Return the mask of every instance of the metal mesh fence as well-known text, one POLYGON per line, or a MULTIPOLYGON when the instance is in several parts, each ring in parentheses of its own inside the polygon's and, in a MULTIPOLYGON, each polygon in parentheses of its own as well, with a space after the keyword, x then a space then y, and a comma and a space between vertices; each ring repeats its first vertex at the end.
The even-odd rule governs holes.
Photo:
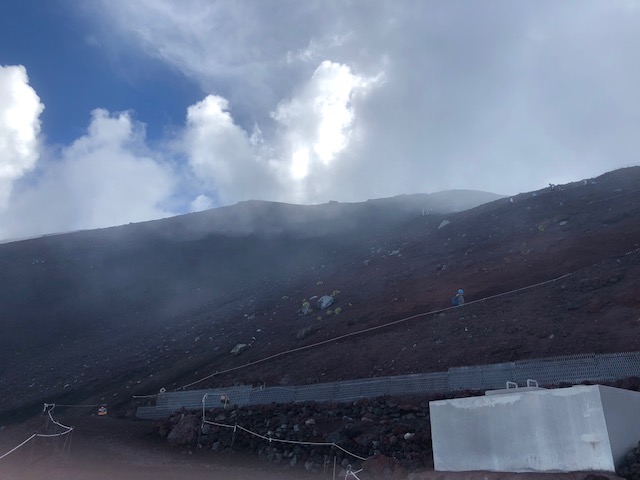
POLYGON ((177 392, 158 393, 155 406, 137 407, 137 417, 151 419, 165 417, 183 408, 190 410, 203 408, 203 397, 205 408, 221 407, 221 397, 226 396, 232 405, 251 405, 313 401, 320 402, 346 402, 359 399, 390 395, 423 394, 504 388, 508 380, 525 386, 527 379, 537 380, 541 386, 564 383, 577 384, 586 381, 612 381, 632 376, 640 376, 640 352, 608 354, 582 354, 468 367, 455 367, 443 372, 372 378, 301 386, 254 388, 246 386, 177 392))

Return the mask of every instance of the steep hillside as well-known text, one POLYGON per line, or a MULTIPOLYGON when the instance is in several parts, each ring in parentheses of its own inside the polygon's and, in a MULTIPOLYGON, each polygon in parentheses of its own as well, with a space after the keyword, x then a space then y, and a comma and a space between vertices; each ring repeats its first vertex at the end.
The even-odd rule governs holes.
POLYGON ((254 346, 239 358, 227 356, 188 378, 192 381, 219 370, 236 367, 278 352, 396 321, 405 317, 448 307, 451 295, 459 288, 464 288, 471 305, 434 315, 426 315, 386 329, 364 334, 216 376, 197 385, 242 383, 295 384, 383 375, 442 370, 452 366, 505 361, 573 353, 630 351, 640 349, 640 292, 639 214, 640 205, 639 168, 610 173, 590 182, 582 182, 493 202, 445 218, 452 222, 438 229, 444 217, 437 216, 412 219, 392 230, 365 240, 360 255, 341 260, 342 269, 317 275, 322 284, 310 284, 298 290, 279 291, 293 300, 274 299, 253 321, 253 341, 249 336, 246 321, 224 331, 231 342, 251 342, 254 346), (339 289, 335 305, 343 310, 338 316, 328 316, 323 312, 303 317, 296 316, 300 298, 330 293, 339 289), (481 302, 474 301, 568 275, 560 280, 481 302), (299 340, 296 334, 309 326, 314 334, 299 340))
MULTIPOLYGON (((238 384, 283 385, 444 370, 449 367, 587 352, 603 353, 640 350, 640 187, 640 168, 628 168, 590 180, 499 199, 462 211, 440 210, 417 195, 350 205, 334 204, 310 207, 249 202, 230 209, 117 228, 8 243, 0 247, 2 324, 7 335, 0 336, 0 419, 4 425, 29 416, 27 422, 0 428, 3 451, 9 451, 42 425, 42 401, 66 404, 108 404, 110 416, 86 415, 89 409, 59 408, 60 420, 76 427, 74 449, 66 456, 55 453, 61 442, 20 449, 3 466, 20 478, 211 478, 320 478, 326 452, 300 450, 294 457, 310 463, 312 472, 290 469, 289 453, 231 433, 217 436, 221 452, 197 452, 195 439, 172 449, 157 435, 171 425, 191 422, 190 436, 198 432, 200 416, 179 415, 153 427, 119 418, 130 411, 132 395, 153 394, 160 390, 238 384), (465 289, 467 304, 450 308, 450 298, 459 287, 465 289), (329 309, 318 310, 315 297, 332 293, 336 301, 329 309), (277 472, 259 461, 261 456, 285 467, 277 472), (299 312, 305 298, 315 310, 303 316, 299 312), (229 353, 239 343, 250 345, 238 356, 229 353)), ((343 420, 318 423, 320 439, 332 438, 365 456, 374 455, 372 439, 415 433, 414 441, 385 450, 391 457, 370 457, 364 464, 363 480, 392 465, 398 479, 415 470, 410 478, 460 478, 454 474, 428 471, 432 461, 428 428, 428 398, 399 398, 340 405, 311 405, 264 407, 264 419, 253 409, 231 411, 245 422, 284 422, 291 431, 314 408, 319 421, 336 415, 343 420), (401 411, 398 425, 356 420, 371 408, 398 408, 417 419, 409 422, 401 411)), ((476 477, 499 480, 548 477, 479 472, 476 477)), ((570 473, 561 477, 577 480, 620 477, 570 473)), ((618 384, 638 390, 637 378, 618 384)))
POLYGON ((2 337, 0 407, 6 418, 19 407, 30 412, 43 401, 67 402, 98 401, 128 407, 132 394, 147 394, 196 382, 196 386, 243 384, 297 384, 385 375, 443 370, 453 366, 575 353, 628 351, 640 349, 639 252, 640 167, 611 172, 595 179, 500 199, 458 213, 442 212, 415 196, 345 205, 335 203, 310 207, 249 202, 237 206, 243 211, 235 223, 230 209, 123 227, 43 238, 1 245, 3 326, 13 334, 2 337), (464 287, 468 304, 463 307, 420 317, 363 334, 358 331, 449 307, 452 294, 464 287), (300 317, 301 300, 336 293, 333 308, 300 317), (250 362, 349 333, 353 336, 247 367, 250 362), (479 300, 559 277, 563 279, 484 301, 479 300), (241 356, 228 353, 240 342, 251 345, 241 356))
MULTIPOLYGON (((155 373, 154 382, 162 384, 168 380, 163 375, 178 376, 227 353, 223 331, 244 321, 243 314, 269 305, 274 295, 282 296, 281 292, 298 290, 330 272, 339 272, 345 263, 364 254, 362 242, 393 230, 413 218, 420 218, 425 213, 446 213, 500 197, 483 192, 455 191, 431 195, 409 195, 354 204, 329 203, 325 205, 305 206, 260 202, 244 202, 234 206, 163 220, 114 228, 55 235, 0 245, 0 263, 3 273, 0 279, 1 325, 11 335, 0 336, 0 412, 8 413, 17 406, 36 404, 51 398, 80 398, 134 381, 131 387, 155 373), (202 336, 202 341, 194 346, 194 328, 206 333, 211 327, 219 345, 202 336), (173 367, 167 373, 166 362, 173 367)), ((123 391, 120 397, 124 402, 131 389, 123 391)))

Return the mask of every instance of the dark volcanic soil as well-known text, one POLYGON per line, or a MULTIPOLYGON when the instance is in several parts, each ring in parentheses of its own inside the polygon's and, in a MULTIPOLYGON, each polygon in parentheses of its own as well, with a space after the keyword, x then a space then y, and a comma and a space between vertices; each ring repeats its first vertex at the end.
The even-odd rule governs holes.
MULTIPOLYGON (((206 455, 189 448, 172 448, 162 439, 154 433, 147 422, 124 421, 108 417, 62 415, 55 419, 76 427, 69 445, 60 440, 36 439, 34 445, 30 444, 1 462, 0 480, 110 480, 114 479, 133 480, 170 480, 178 478, 199 479, 250 480, 258 478, 267 480, 312 479, 320 477, 303 472, 286 472, 254 457, 240 453, 212 455, 208 451, 206 455)), ((0 449, 7 450, 20 442, 24 439, 29 427, 39 429, 44 420, 38 419, 3 431, 0 440, 0 449)))
POLYGON ((423 215, 417 204, 401 208, 395 203, 301 207, 254 203, 242 204, 255 215, 248 217, 229 209, 223 215, 237 227, 229 234, 211 213, 109 229, 42 238, 0 245, 2 328, 11 334, 0 337, 0 424, 36 415, 44 403, 107 403, 112 413, 125 413, 133 395, 154 394, 163 386, 169 390, 209 377, 193 388, 233 384, 282 385, 444 370, 450 367, 575 353, 640 351, 640 189, 640 167, 608 173, 597 179, 497 200, 459 213, 423 215), (282 352, 411 317, 416 318, 246 367, 250 363, 282 352), (334 293, 336 301, 330 310, 297 315, 303 299, 334 293), (465 288, 466 306, 426 315, 447 308, 457 288, 465 288), (238 357, 228 353, 238 342, 252 345, 238 357), (562 279, 494 298, 489 297, 558 278, 562 279), (246 218, 261 219, 261 226, 253 229, 246 218), (287 220, 306 220, 302 228, 287 220), (210 375, 238 366, 229 374, 210 375), (438 229, 444 219, 451 223, 438 229))
MULTIPOLYGON (((68 443, 61 440, 39 439, 1 460, 0 480, 166 480, 181 479, 198 480, 202 479, 235 480, 322 480, 345 478, 344 468, 338 464, 334 471, 333 464, 328 465, 326 471, 311 473, 301 468, 285 468, 281 465, 275 465, 253 455, 243 453, 235 450, 231 453, 220 453, 201 450, 191 447, 170 447, 166 441, 158 436, 156 430, 147 422, 143 422, 90 415, 75 415, 61 414, 56 416, 56 420, 76 427, 68 443)), ((414 480, 621 480, 619 476, 609 473, 587 472, 539 474, 534 473, 466 472, 437 472, 421 469, 407 475, 393 477, 414 480)), ((42 431, 44 419, 37 417, 18 425, 6 428, 0 436, 0 450, 4 452, 18 444, 36 430, 42 431)), ((378 479, 370 469, 356 474, 362 480, 378 479)))

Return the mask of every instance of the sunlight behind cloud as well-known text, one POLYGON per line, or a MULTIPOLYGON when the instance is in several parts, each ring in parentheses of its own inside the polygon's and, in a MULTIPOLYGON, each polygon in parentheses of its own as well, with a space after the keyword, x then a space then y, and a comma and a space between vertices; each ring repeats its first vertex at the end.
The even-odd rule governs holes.
POLYGON ((305 148, 301 148, 293 152, 292 156, 291 165, 291 169, 290 169, 293 180, 300 180, 304 178, 308 175, 309 171, 309 150, 305 148))
POLYGON ((349 143, 356 115, 353 98, 367 94, 372 86, 380 82, 381 75, 370 78, 354 74, 347 65, 325 61, 320 64, 309 79, 289 98, 282 101, 271 115, 271 122, 275 121, 277 129, 269 128, 274 134, 267 138, 263 137, 260 125, 256 125, 251 136, 235 122, 226 99, 212 94, 188 108, 186 127, 184 131, 183 149, 195 174, 203 183, 209 195, 213 195, 218 206, 248 199, 265 199, 301 202, 313 202, 320 198, 330 196, 319 184, 310 184, 310 177, 319 175, 333 164, 349 143))
POLYGON ((369 78, 353 74, 349 66, 324 60, 318 67, 309 81, 291 98, 280 103, 271 116, 280 124, 284 145, 283 157, 290 157, 290 168, 293 178, 298 180, 307 176, 316 164, 327 168, 347 146, 351 135, 355 113, 352 100, 355 95, 367 93, 369 88, 379 82, 381 77, 369 78))

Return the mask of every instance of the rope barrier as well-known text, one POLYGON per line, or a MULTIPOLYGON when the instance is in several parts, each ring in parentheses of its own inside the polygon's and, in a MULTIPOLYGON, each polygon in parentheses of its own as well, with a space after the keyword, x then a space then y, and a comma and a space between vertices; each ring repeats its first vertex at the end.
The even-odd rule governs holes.
POLYGON ((37 437, 46 438, 51 438, 60 437, 66 435, 70 433, 74 430, 74 427, 67 426, 60 423, 54 419, 51 412, 52 412, 56 405, 57 404, 49 404, 45 403, 43 413, 46 412, 48 416, 52 423, 66 430, 57 433, 49 434, 39 433, 35 433, 21 443, 4 454, 0 456, 0 460, 6 457, 26 444, 37 437))
POLYGON ((0 460, 4 458, 26 444, 37 436, 38 435, 34 433, 28 438, 24 441, 12 449, 1 456, 0 455, 0 460))
POLYGON ((72 430, 66 430, 66 431, 54 434, 38 434, 34 435, 37 437, 48 438, 60 437, 68 434, 72 432, 72 430))
POLYGON ((456 309, 459 309, 474 304, 523 291, 561 280, 574 274, 574 271, 555 278, 520 288, 501 293, 468 302, 463 305, 453 306, 414 315, 380 325, 342 335, 304 346, 277 353, 248 363, 220 371, 215 372, 203 378, 177 388, 176 391, 185 389, 214 377, 252 366, 287 355, 317 347, 348 338, 402 323, 421 317, 437 314, 456 309))
POLYGON ((202 424, 208 424, 224 428, 231 428, 235 430, 238 429, 242 430, 250 434, 268 441, 271 443, 273 441, 283 443, 318 446, 329 446, 338 448, 349 455, 360 460, 364 461, 365 459, 348 451, 336 443, 330 442, 309 442, 278 439, 273 439, 275 438, 265 436, 249 430, 237 424, 233 425, 219 423, 206 420, 205 413, 205 407, 206 399, 209 395, 209 393, 204 393, 202 400, 202 424))
POLYGON ((354 458, 364 461, 366 459, 347 450, 334 442, 315 442, 299 441, 275 438, 257 433, 245 428, 238 424, 232 425, 213 422, 205 419, 202 423, 204 424, 208 424, 224 428, 228 428, 236 430, 238 429, 269 442, 270 443, 275 442, 289 444, 316 446, 323 446, 334 447, 340 450, 354 458))
POLYGON ((58 422, 52 417, 51 410, 49 410, 48 414, 51 421, 56 425, 67 430, 68 431, 62 434, 65 434, 69 432, 69 431, 73 430, 73 427, 67 426, 62 424, 58 422))
POLYGON ((631 195, 635 193, 640 192, 640 189, 638 189, 618 195, 613 196, 598 200, 595 200, 587 203, 587 205, 598 203, 617 198, 624 197, 624 196, 631 195))
POLYGON ((363 470, 364 469, 360 469, 356 471, 353 471, 351 465, 348 465, 347 470, 345 476, 345 480, 350 476, 352 476, 357 479, 355 480, 360 480, 358 476, 355 474, 362 472, 363 470))

